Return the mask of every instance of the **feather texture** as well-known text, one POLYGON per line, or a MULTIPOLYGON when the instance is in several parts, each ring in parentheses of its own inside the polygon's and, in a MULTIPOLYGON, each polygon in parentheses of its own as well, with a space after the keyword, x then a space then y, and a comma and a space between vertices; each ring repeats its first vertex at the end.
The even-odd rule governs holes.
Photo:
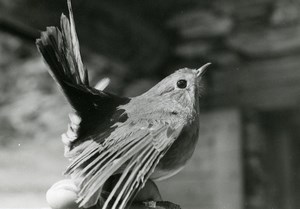
POLYGON ((82 62, 70 0, 68 0, 70 20, 64 15, 61 16, 60 29, 56 27, 48 27, 46 31, 41 33, 41 38, 37 40, 37 46, 47 64, 51 75, 61 88, 67 99, 75 110, 74 114, 70 116, 70 122, 67 133, 64 134, 62 139, 67 148, 65 154, 72 161, 65 172, 73 177, 79 188, 78 201, 80 207, 91 207, 99 202, 103 203, 103 209, 124 209, 158 168, 159 177, 163 177, 170 171, 175 171, 183 166, 190 157, 193 152, 198 135, 199 99, 199 84, 198 71, 185 68, 177 71, 160 82, 147 92, 140 96, 132 98, 120 97, 103 91, 110 81, 105 80, 96 88, 89 86, 88 73, 82 62), (116 173, 121 176, 109 194, 102 198, 104 184, 116 173), (187 85, 184 89, 176 86, 177 80, 186 80, 187 85), (178 153, 178 147, 186 147, 186 152, 178 153), (191 135, 188 129, 193 129, 191 135))
POLYGON ((118 173, 122 173, 121 177, 111 192, 103 205, 103 209, 108 207, 117 208, 124 208, 137 191, 141 189, 146 181, 151 175, 157 164, 178 136, 183 127, 172 127, 176 124, 168 124, 163 121, 135 121, 129 120, 124 123, 120 124, 118 128, 106 139, 95 138, 85 147, 83 152, 77 156, 68 168, 66 172, 73 175, 76 179, 83 179, 79 183, 80 192, 78 201, 80 205, 86 208, 96 204, 101 194, 102 187, 109 177, 118 173), (103 142, 95 146, 96 141, 103 142), (169 134, 171 126, 173 131, 169 134), (136 125, 132 127, 133 122, 136 125), (151 129, 147 128, 151 125, 151 129))

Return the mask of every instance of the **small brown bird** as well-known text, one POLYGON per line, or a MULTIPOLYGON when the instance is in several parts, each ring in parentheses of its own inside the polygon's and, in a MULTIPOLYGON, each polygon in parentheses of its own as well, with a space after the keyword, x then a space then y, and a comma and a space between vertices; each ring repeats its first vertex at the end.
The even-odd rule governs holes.
POLYGON ((89 83, 87 70, 83 66, 71 8, 71 4, 68 0, 70 20, 62 14, 61 21, 61 29, 54 27, 48 27, 46 31, 41 33, 41 38, 37 40, 37 47, 48 65, 50 73, 61 89, 75 111, 70 117, 71 121, 68 132, 62 136, 69 149, 64 153, 72 160, 66 172, 71 175, 79 190, 77 201, 80 207, 89 207, 94 205, 99 201, 103 201, 103 209, 110 208, 116 208, 123 209, 144 185, 148 179, 161 180, 168 178, 180 171, 191 157, 194 151, 198 137, 199 127, 199 99, 201 91, 201 76, 209 63, 198 69, 183 68, 168 76, 142 95, 130 98, 117 96, 102 90, 91 87, 89 83), (103 199, 103 187, 110 177, 117 174, 121 176, 110 192, 103 199))

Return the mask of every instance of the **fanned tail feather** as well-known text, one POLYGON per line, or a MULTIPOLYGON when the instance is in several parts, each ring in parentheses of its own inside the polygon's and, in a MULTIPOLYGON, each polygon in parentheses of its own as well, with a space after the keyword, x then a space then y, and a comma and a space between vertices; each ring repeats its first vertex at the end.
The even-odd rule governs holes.
POLYGON ((103 91, 109 83, 109 79, 107 77, 97 84, 96 88, 91 87, 89 84, 88 74, 87 70, 84 66, 81 58, 79 42, 76 32, 73 14, 70 0, 68 0, 69 15, 69 19, 63 14, 61 15, 60 24, 60 29, 57 27, 47 27, 46 31, 42 32, 40 37, 36 42, 37 47, 48 66, 49 73, 57 83, 67 99, 76 112, 70 115, 70 121, 68 131, 62 135, 62 140, 65 146, 65 156, 71 158, 76 157, 78 153, 82 152, 84 146, 77 142, 78 148, 73 151, 75 142, 78 141, 84 141, 95 132, 100 125, 108 123, 105 120, 113 116, 116 110, 119 105, 128 103, 130 99, 124 97, 120 97, 103 91))
POLYGON ((49 73, 59 85, 70 103, 79 114, 83 112, 91 106, 89 99, 82 99, 87 98, 92 94, 93 90, 89 85, 88 74, 87 69, 83 65, 80 53, 80 49, 75 27, 70 0, 68 0, 69 11, 70 15, 70 20, 62 13, 60 24, 61 26, 61 30, 56 27, 47 27, 46 31, 41 33, 41 37, 37 39, 36 44, 45 61, 49 66, 49 73))
POLYGON ((81 57, 80 51, 80 47, 77 34, 76 32, 74 18, 71 4, 71 0, 68 0, 67 2, 69 11, 70 21, 70 26, 72 45, 73 50, 74 54, 74 57, 76 61, 79 74, 79 76, 81 79, 82 83, 84 83, 88 85, 88 76, 86 68, 84 68, 81 57))

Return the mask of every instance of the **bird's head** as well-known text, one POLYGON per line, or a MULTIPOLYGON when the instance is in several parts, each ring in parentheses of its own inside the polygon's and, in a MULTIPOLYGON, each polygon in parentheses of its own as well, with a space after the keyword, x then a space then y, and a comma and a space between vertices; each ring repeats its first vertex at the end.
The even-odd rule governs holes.
POLYGON ((162 80, 148 91, 145 94, 154 98, 169 99, 169 98, 176 101, 183 106, 188 106, 195 105, 198 103, 201 91, 201 78, 205 70, 210 64, 209 62, 198 69, 183 68, 176 71, 162 80))

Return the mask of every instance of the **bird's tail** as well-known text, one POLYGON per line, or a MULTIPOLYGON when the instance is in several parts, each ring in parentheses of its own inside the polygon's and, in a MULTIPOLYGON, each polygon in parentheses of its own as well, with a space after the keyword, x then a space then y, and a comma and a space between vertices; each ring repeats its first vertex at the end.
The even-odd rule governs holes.
POLYGON ((68 4, 70 21, 63 13, 61 17, 61 30, 56 27, 47 27, 46 31, 41 33, 41 37, 37 39, 36 44, 45 61, 49 66, 49 72, 59 85, 63 91, 68 100, 76 111, 80 114, 82 108, 88 108, 89 104, 81 104, 84 102, 85 98, 92 94, 93 88, 90 89, 87 69, 83 65, 80 53, 80 49, 75 27, 70 0, 68 0, 68 4))

